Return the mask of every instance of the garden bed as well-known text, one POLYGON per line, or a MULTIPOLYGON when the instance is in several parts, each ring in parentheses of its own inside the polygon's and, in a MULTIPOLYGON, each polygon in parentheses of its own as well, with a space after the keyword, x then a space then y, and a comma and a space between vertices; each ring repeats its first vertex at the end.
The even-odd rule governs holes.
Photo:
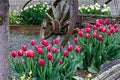
POLYGON ((104 19, 102 20, 108 19, 110 21, 108 22, 112 24, 116 23, 120 24, 120 17, 114 16, 108 16, 100 15, 102 16, 98 15, 91 15, 93 14, 89 15, 91 14, 88 15, 82 14, 78 16, 78 22, 80 25, 85 23, 89 23, 94 24, 95 20, 98 19, 104 19))

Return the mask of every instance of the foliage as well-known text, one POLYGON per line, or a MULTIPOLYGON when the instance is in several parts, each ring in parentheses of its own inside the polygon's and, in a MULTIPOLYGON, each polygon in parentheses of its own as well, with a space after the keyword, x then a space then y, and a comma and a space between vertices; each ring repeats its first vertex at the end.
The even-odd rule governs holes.
POLYGON ((85 6, 84 5, 81 7, 79 7, 78 12, 79 10, 79 14, 92 14, 105 15, 110 15, 111 14, 111 10, 110 7, 109 7, 104 4, 102 8, 97 2, 95 5, 85 6))
POLYGON ((47 40, 43 40, 42 39, 41 44, 36 45, 34 40, 31 41, 31 45, 32 47, 31 49, 27 49, 27 46, 25 45, 22 46, 22 49, 21 49, 16 52, 17 51, 12 51, 11 53, 12 59, 12 63, 11 67, 15 74, 14 79, 27 80, 25 79, 32 80, 72 80, 72 79, 77 67, 77 64, 82 61, 82 53, 80 54, 77 53, 80 52, 81 48, 79 45, 75 50, 74 50, 72 45, 68 45, 68 48, 66 49, 62 49, 62 47, 60 52, 60 50, 57 45, 58 45, 58 39, 54 39, 55 42, 53 46, 50 45, 47 40))
POLYGON ((119 28, 118 24, 111 25, 110 23, 108 26, 108 19, 107 19, 104 21, 103 22, 100 18, 100 20, 96 20, 95 25, 94 24, 91 28, 89 23, 86 23, 86 27, 82 29, 81 28, 78 32, 78 37, 79 35, 78 39, 79 43, 78 41, 77 45, 81 45, 82 49, 81 47, 81 52, 83 52, 85 57, 84 56, 83 63, 83 68, 86 69, 91 72, 96 73, 100 71, 100 66, 108 61, 110 61, 116 59, 120 59, 120 53, 119 55, 120 51, 120 35, 119 28))
POLYGON ((49 6, 47 4, 37 3, 36 4, 26 7, 22 10, 20 15, 21 17, 21 24, 27 24, 36 25, 40 25, 45 17, 46 16, 46 12, 49 10, 49 6))
POLYGON ((18 16, 18 9, 20 8, 16 7, 17 8, 12 11, 10 9, 9 14, 9 24, 11 25, 15 24, 19 24, 20 22, 20 18, 18 16))

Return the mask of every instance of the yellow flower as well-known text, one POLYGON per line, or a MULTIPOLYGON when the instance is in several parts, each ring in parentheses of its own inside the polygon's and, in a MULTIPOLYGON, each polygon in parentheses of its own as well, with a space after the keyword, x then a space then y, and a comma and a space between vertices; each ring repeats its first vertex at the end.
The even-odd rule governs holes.
POLYGON ((30 70, 29 75, 32 75, 32 71, 31 72, 30 70))
POLYGON ((92 74, 90 73, 86 75, 88 76, 86 77, 91 78, 92 76, 92 74))
POLYGON ((25 74, 22 74, 24 75, 19 78, 22 80, 26 79, 25 78, 25 74))
POLYGON ((28 77, 27 80, 31 80, 31 77, 28 77))
POLYGON ((14 76, 12 80, 16 80, 14 76))

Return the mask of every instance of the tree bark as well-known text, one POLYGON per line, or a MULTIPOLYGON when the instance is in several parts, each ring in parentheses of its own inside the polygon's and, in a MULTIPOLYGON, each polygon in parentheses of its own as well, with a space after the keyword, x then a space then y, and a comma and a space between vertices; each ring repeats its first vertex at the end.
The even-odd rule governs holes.
POLYGON ((2 19, 2 24, 0 26, 0 80, 8 80, 8 62, 9 64, 8 60, 9 62, 8 57, 9 53, 8 55, 9 49, 9 43, 8 45, 9 41, 9 38, 8 40, 9 36, 9 32, 8 19, 8 14, 9 4, 9 0, 0 0, 0 16, 2 19))

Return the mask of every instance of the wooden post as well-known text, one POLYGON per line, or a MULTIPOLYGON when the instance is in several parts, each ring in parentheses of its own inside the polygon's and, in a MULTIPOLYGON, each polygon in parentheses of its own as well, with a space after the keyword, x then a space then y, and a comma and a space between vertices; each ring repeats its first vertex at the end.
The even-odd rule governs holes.
POLYGON ((8 40, 9 36, 9 32, 8 19, 8 14, 9 4, 9 0, 0 0, 0 15, 2 18, 2 24, 0 26, 0 80, 8 80, 8 68, 9 70, 8 65, 9 59, 8 61, 9 49, 9 43, 8 45, 9 41, 9 38, 8 40))
POLYGON ((71 36, 76 23, 78 15, 78 0, 69 0, 70 2, 70 11, 71 9, 70 14, 70 24, 69 24, 67 33, 64 39, 61 44, 61 48, 62 46, 63 48, 68 41, 71 36))

